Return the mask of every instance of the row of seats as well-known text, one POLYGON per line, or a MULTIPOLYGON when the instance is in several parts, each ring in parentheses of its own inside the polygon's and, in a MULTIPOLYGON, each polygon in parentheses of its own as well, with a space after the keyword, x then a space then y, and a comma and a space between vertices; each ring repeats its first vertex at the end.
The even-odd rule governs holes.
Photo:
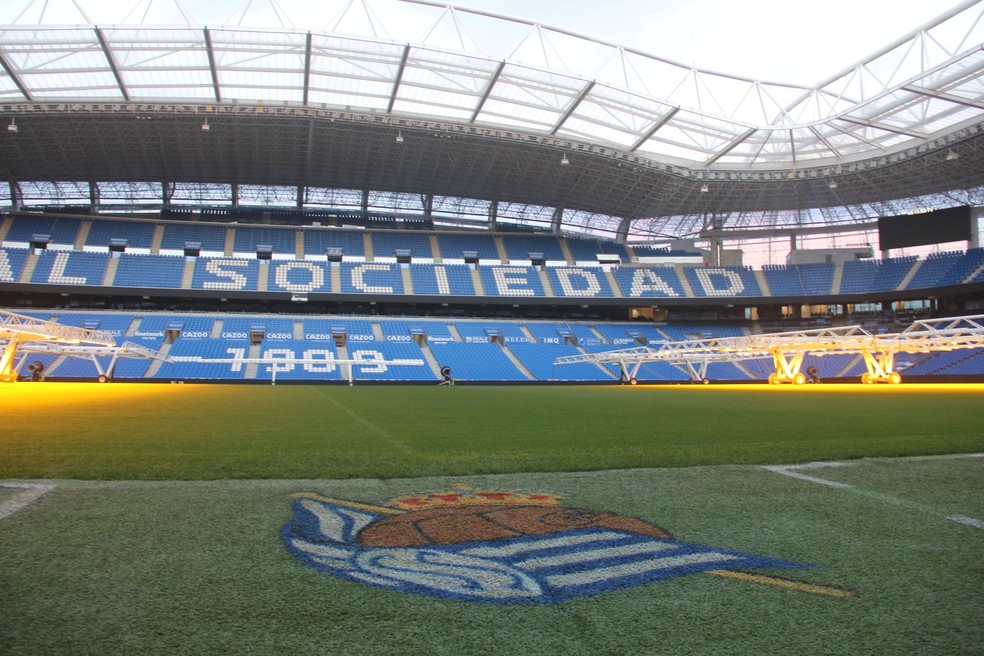
MULTIPOLYGON (((122 253, 107 281, 107 268, 112 258, 108 252, 47 250, 41 251, 28 282, 39 284, 183 289, 186 267, 191 267, 190 289, 225 291, 281 291, 291 293, 332 293, 386 295, 411 293, 423 296, 547 297, 552 296, 591 299, 619 298, 750 298, 873 293, 898 289, 907 275, 911 277, 904 289, 920 289, 913 284, 953 285, 984 281, 984 249, 972 249, 958 258, 946 258, 951 266, 943 273, 938 267, 943 258, 847 262, 842 270, 839 292, 830 287, 836 270, 833 264, 792 267, 770 267, 763 270, 768 295, 756 272, 742 267, 624 265, 608 273, 597 267, 551 266, 482 265, 475 270, 464 264, 408 264, 410 286, 405 285, 404 266, 391 262, 344 262, 334 265, 324 260, 259 260, 255 258, 196 258, 193 262, 180 256, 122 253), (925 266, 938 271, 932 277, 915 275, 925 266), (807 279, 826 281, 821 284, 806 284, 807 279), (815 278, 804 277, 804 270, 815 278)), ((25 249, 0 248, 0 282, 20 282, 29 255, 25 249)))
MULTIPOLYGON (((160 247, 161 251, 182 251, 187 242, 199 243, 204 252, 226 253, 228 233, 232 231, 232 248, 234 253, 253 254, 259 245, 271 246, 274 253, 293 256, 298 252, 298 230, 303 234, 302 252, 307 256, 324 256, 327 249, 337 249, 347 257, 366 258, 370 249, 374 257, 393 258, 397 250, 409 250, 415 259, 462 259, 465 252, 474 252, 480 260, 500 262, 504 253, 509 261, 529 261, 531 253, 540 253, 547 261, 569 261, 561 244, 565 243, 574 262, 595 262, 599 254, 617 256, 625 262, 632 258, 625 245, 595 239, 570 237, 562 238, 553 235, 425 232, 400 230, 378 231, 312 227, 292 228, 188 222, 164 222, 160 247)), ((85 220, 79 218, 30 215, 11 216, 5 241, 26 244, 36 235, 49 235, 51 244, 74 246, 78 241, 85 220)), ((129 248, 152 249, 157 222, 91 219, 82 245, 96 248, 107 247, 112 239, 125 239, 129 248)), ((641 253, 647 256, 669 256, 669 250, 642 249, 641 253)))
MULTIPOLYGON (((689 339, 741 336, 745 331, 738 325, 718 322, 653 324, 621 323, 560 323, 544 321, 497 321, 453 319, 245 316, 240 315, 51 311, 26 313, 41 319, 108 332, 121 344, 126 341, 166 352, 175 361, 157 366, 144 359, 121 359, 114 373, 117 379, 139 378, 197 380, 349 380, 437 381, 441 376, 430 366, 389 364, 394 360, 431 361, 451 368, 455 378, 466 381, 577 381, 612 382, 619 378, 617 366, 588 364, 554 365, 558 357, 689 339), (276 358, 284 362, 254 364, 200 361, 204 359, 243 359, 248 358, 276 358), (336 364, 339 359, 360 360, 356 365, 336 364)), ((984 348, 938 353, 897 355, 895 368, 905 375, 984 375, 984 348)), ((859 354, 809 354, 803 359, 803 371, 815 367, 821 379, 859 378, 866 368, 859 354)), ((713 380, 738 381, 765 380, 775 369, 770 357, 739 361, 710 363, 706 375, 713 380)), ((94 378, 99 372, 91 360, 47 355, 27 355, 31 362, 42 361, 53 378, 94 378)), ((686 381, 690 379, 682 366, 653 361, 640 367, 637 376, 642 381, 686 381)), ((109 358, 99 358, 103 369, 109 364, 109 358)))

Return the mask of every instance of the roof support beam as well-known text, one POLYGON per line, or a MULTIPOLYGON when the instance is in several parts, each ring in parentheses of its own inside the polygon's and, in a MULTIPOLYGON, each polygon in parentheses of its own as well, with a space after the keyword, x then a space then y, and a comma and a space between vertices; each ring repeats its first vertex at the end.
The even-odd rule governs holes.
POLYGON ((918 95, 946 101, 979 110, 984 110, 984 104, 972 102, 941 91, 933 91, 912 85, 908 85, 901 88, 904 90, 918 95))
POLYGON ((754 134, 758 130, 755 128, 751 128, 733 140, 723 149, 719 151, 704 163, 704 166, 707 167, 713 164, 747 139, 754 134))
POLYGON ((205 28, 203 29, 206 46, 206 50, 208 58, 215 98, 216 102, 222 102, 222 98, 220 88, 214 51, 209 29, 205 28))
POLYGON ((640 136, 632 145, 629 149, 629 152, 634 152, 648 141, 654 134, 671 120, 679 110, 679 107, 673 107, 673 108, 655 123, 654 123, 652 127, 640 136))
POLYGON ((507 62, 501 61, 490 79, 471 116, 468 123, 474 123, 481 112, 483 107, 490 95, 493 89, 501 75, 507 62))
POLYGON ((130 101, 130 97, 112 52, 101 28, 95 26, 94 31, 116 81, 124 100, 130 101))
POLYGON ((306 38, 305 54, 302 103, 306 106, 309 102, 310 78, 311 73, 312 51, 312 34, 308 31, 306 38))
POLYGON ((0 65, 15 85, 20 92, 24 95, 26 100, 30 101, 34 100, 30 92, 16 73, 3 53, 0 53, 0 65))
POLYGON ((841 155, 837 148, 836 148, 823 136, 820 133, 815 127, 811 126, 808 129, 813 133, 815 137, 823 143, 835 156, 840 157, 841 155))
POLYGON ((564 209, 562 205, 558 205, 553 212, 551 223, 551 232, 556 235, 560 235, 563 222, 563 217, 564 209))
POLYGON ((912 138, 927 139, 930 135, 906 131, 866 121, 844 117, 840 117, 840 120, 845 122, 891 133, 910 137, 912 138))
POLYGON ((568 108, 552 128, 550 132, 551 136, 555 135, 584 99, 591 91, 595 85, 595 81, 590 81, 573 100, 570 104, 568 108))
POLYGON ((387 114, 392 113, 397 97, 398 92, 410 53, 410 46, 408 43, 404 48, 403 54, 395 77, 392 90, 387 108, 387 114))

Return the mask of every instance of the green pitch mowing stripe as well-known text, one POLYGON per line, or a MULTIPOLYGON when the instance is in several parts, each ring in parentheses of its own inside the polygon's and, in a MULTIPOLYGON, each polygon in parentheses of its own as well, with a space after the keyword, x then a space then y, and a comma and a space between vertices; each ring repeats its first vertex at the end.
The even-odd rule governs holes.
POLYGON ((162 385, 118 384, 19 384, 0 387, 0 415, 5 419, 0 439, 0 478, 160 479, 407 477, 533 471, 569 471, 710 464, 783 464, 821 460, 984 451, 984 437, 979 418, 984 392, 977 386, 809 386, 786 388, 765 386, 459 386, 455 387, 162 385))
POLYGON ((984 530, 947 520, 954 513, 983 519, 982 458, 866 459, 816 472, 853 488, 830 488, 748 465, 569 473, 540 473, 411 479, 157 482, 44 481, 57 487, 0 522, 0 652, 14 654, 87 654, 140 656, 146 654, 367 654, 541 655, 620 654, 822 654, 829 655, 968 654, 981 652, 984 530), (396 496, 451 489, 456 483, 486 490, 541 491, 563 496, 562 505, 615 512, 655 523, 683 541, 812 564, 813 569, 751 571, 752 575, 795 578, 809 585, 855 591, 855 597, 836 598, 721 576, 688 575, 549 605, 491 605, 392 591, 338 578, 307 567, 287 553, 279 531, 291 515, 292 495, 309 492, 373 506, 396 496), (920 513, 887 497, 936 509, 920 513))

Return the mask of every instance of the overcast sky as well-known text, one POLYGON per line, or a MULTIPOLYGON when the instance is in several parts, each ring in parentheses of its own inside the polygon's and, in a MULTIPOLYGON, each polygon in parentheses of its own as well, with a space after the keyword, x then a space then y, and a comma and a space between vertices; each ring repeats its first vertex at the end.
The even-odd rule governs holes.
MULTIPOLYGON (((764 80, 813 86, 926 23, 959 2, 955 0, 639 0, 463 0, 457 5, 530 20, 639 50, 697 68, 764 80)), ((287 28, 321 31, 351 0, 0 0, 0 22, 8 23, 20 16, 23 23, 45 13, 45 23, 79 23, 79 6, 90 20, 103 26, 119 21, 122 14, 130 21, 160 23, 170 19, 179 21, 182 10, 197 24, 213 26, 239 22, 244 26, 277 26, 277 14, 285 15, 287 28)), ((394 0, 368 0, 372 10, 403 14, 394 0)), ((406 34, 385 34, 402 43, 406 34)), ((357 1, 353 13, 364 12, 357 1)))

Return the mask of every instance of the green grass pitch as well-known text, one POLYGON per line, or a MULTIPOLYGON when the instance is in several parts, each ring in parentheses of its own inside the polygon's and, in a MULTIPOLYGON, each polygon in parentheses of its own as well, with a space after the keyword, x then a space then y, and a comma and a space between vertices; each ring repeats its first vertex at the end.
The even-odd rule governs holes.
POLYGON ((0 388, 0 654, 984 654, 984 434, 980 419, 984 390, 972 386, 640 387, 414 387, 19 384, 0 388), (844 599, 704 574, 685 576, 551 605, 498 606, 395 592, 339 579, 307 568, 288 554, 278 533, 291 514, 291 494, 305 491, 374 505, 398 495, 448 489, 457 484, 490 489, 544 491, 564 496, 564 505, 617 512, 656 523, 681 540, 816 565, 807 570, 762 572, 855 593, 844 599), (765 466, 838 460, 828 465, 775 471, 765 466), (13 513, 3 510, 35 494, 13 513))

